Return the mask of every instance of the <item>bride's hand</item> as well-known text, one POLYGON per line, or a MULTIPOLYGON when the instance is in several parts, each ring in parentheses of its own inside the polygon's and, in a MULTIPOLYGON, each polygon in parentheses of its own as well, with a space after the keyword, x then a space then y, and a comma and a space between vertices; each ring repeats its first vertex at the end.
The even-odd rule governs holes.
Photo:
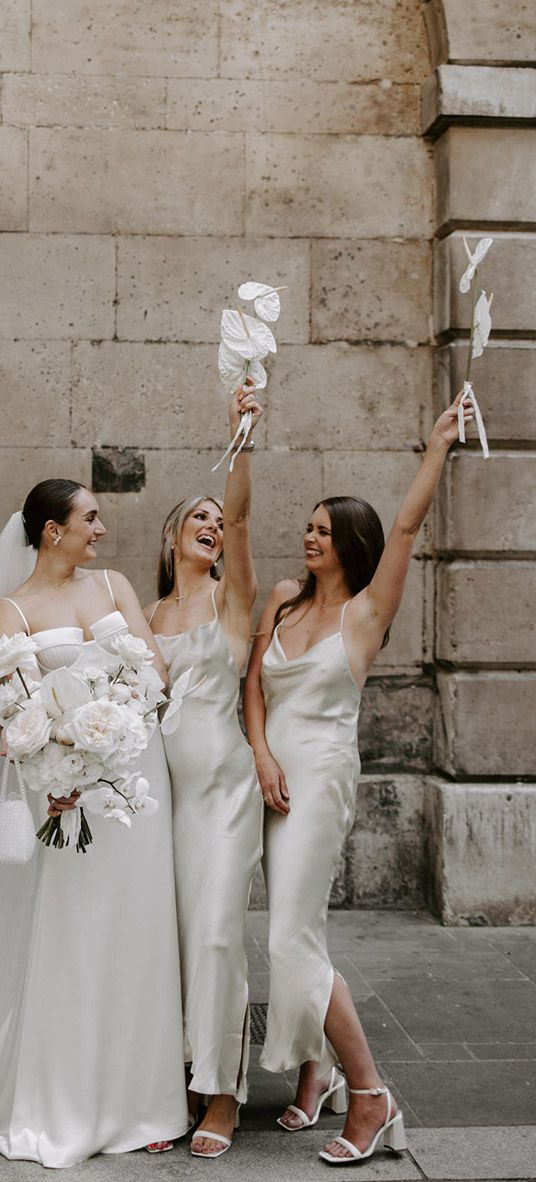
POLYGON ((248 378, 243 386, 233 393, 228 407, 231 436, 232 438, 236 432, 242 415, 248 411, 252 412, 252 424, 250 436, 258 422, 263 412, 262 408, 257 400, 252 380, 248 378))
POLYGON ((290 810, 289 795, 284 774, 277 762, 270 753, 267 751, 255 756, 257 773, 264 801, 267 806, 287 816, 290 810))
POLYGON ((79 791, 75 791, 68 796, 57 798, 48 793, 49 807, 47 811, 49 816, 54 817, 60 816, 63 811, 66 811, 74 808, 80 795, 79 791))

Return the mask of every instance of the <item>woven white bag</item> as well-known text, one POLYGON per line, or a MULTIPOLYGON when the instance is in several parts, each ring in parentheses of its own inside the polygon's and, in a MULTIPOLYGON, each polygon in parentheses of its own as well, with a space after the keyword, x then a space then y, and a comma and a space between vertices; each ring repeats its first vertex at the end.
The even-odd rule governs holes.
POLYGON ((8 782, 10 759, 5 756, 0 791, 0 862, 15 864, 23 864, 29 861, 33 855, 36 843, 35 826, 32 814, 27 801, 25 788, 18 761, 14 761, 15 771, 20 793, 20 798, 12 792, 8 795, 8 782))

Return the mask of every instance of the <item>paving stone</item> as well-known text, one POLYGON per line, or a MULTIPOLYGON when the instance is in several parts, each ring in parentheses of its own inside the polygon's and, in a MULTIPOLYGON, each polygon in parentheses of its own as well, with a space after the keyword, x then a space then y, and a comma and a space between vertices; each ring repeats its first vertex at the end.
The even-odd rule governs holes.
POLYGON ((443 1129, 416 1129, 411 1135, 411 1154, 417 1164, 428 1179, 476 1180, 495 1179, 533 1179, 536 1154, 536 1128, 532 1126, 514 1128, 491 1128, 443 1129))
POLYGON ((430 309, 431 303, 429 246, 427 242, 407 241, 406 242, 352 240, 312 242, 312 338, 316 341, 339 340, 368 340, 427 342, 430 334, 430 309))
POLYGON ((60 74, 7 74, 3 81, 2 115, 4 123, 34 126, 55 126, 148 128, 165 126, 165 80, 142 77, 132 80, 127 78, 79 76, 60 74))
POLYGON ((417 1064, 388 1061, 389 1072, 399 1092, 412 1107, 421 1123, 426 1127, 467 1126, 469 1112, 473 1125, 525 1125, 533 1120, 536 1091, 536 1062, 458 1062, 424 1063, 417 1064))
POLYGON ((246 137, 246 232, 248 236, 277 235, 344 238, 415 237, 427 236, 431 227, 431 186, 427 149, 422 141, 410 138, 302 135, 287 136, 249 133, 246 137), (390 181, 393 175, 398 179, 395 187, 390 181))
MULTIPOLYGON (((417 1045, 426 1060, 434 1062, 464 1061, 472 1059, 473 1055, 468 1047, 460 1043, 450 1042, 443 1042, 435 1040, 421 1040, 417 1045)), ((480 1056, 476 1055, 474 1057, 478 1058, 480 1056)))
POLYGON ((95 233, 163 233, 172 235, 239 234, 243 232, 242 192, 235 182, 243 167, 243 136, 230 133, 189 133, 155 130, 37 128, 30 131, 30 229, 38 231, 95 233), (218 178, 218 184, 207 184, 207 173, 218 178))
MULTIPOLYGON (((536 993, 532 982, 525 980, 491 980, 437 981, 429 979, 413 982, 410 989, 401 989, 396 981, 384 982, 381 993, 383 1002, 410 1037, 419 1043, 421 1039, 450 1039, 454 1029, 460 1041, 475 1041, 479 1038, 496 1041, 521 1041, 536 1024, 536 993)), ((451 1123, 447 1120, 440 1123, 451 1123)))
POLYGON ((507 1060, 513 1061, 536 1060, 536 1042, 509 1043, 485 1042, 474 1043, 469 1041, 467 1048, 476 1059, 485 1061, 490 1060, 500 1061, 507 1060))
POLYGON ((514 932, 508 930, 493 932, 492 937, 493 944, 520 970, 536 983, 536 941, 532 933, 527 934, 521 929, 514 932))

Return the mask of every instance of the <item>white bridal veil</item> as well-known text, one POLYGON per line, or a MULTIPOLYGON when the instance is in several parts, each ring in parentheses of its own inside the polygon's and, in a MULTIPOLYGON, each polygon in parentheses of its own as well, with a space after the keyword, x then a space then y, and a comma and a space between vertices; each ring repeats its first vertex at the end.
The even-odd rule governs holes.
POLYGON ((34 568, 37 555, 35 549, 28 545, 23 520, 22 512, 18 511, 12 515, 0 535, 0 597, 9 596, 29 577, 34 568))

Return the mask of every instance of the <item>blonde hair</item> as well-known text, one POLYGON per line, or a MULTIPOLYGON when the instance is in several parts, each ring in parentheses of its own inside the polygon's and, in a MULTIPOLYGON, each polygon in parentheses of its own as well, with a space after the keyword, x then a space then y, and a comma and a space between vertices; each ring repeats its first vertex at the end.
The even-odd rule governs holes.
MULTIPOLYGON (((223 505, 218 499, 212 496, 201 495, 184 499, 175 506, 168 515, 163 525, 157 577, 159 598, 163 598, 169 595, 174 585, 174 547, 180 540, 184 523, 187 518, 201 503, 208 501, 214 504, 223 514, 223 505)), ((215 562, 210 571, 212 577, 216 579, 220 578, 215 562)))

